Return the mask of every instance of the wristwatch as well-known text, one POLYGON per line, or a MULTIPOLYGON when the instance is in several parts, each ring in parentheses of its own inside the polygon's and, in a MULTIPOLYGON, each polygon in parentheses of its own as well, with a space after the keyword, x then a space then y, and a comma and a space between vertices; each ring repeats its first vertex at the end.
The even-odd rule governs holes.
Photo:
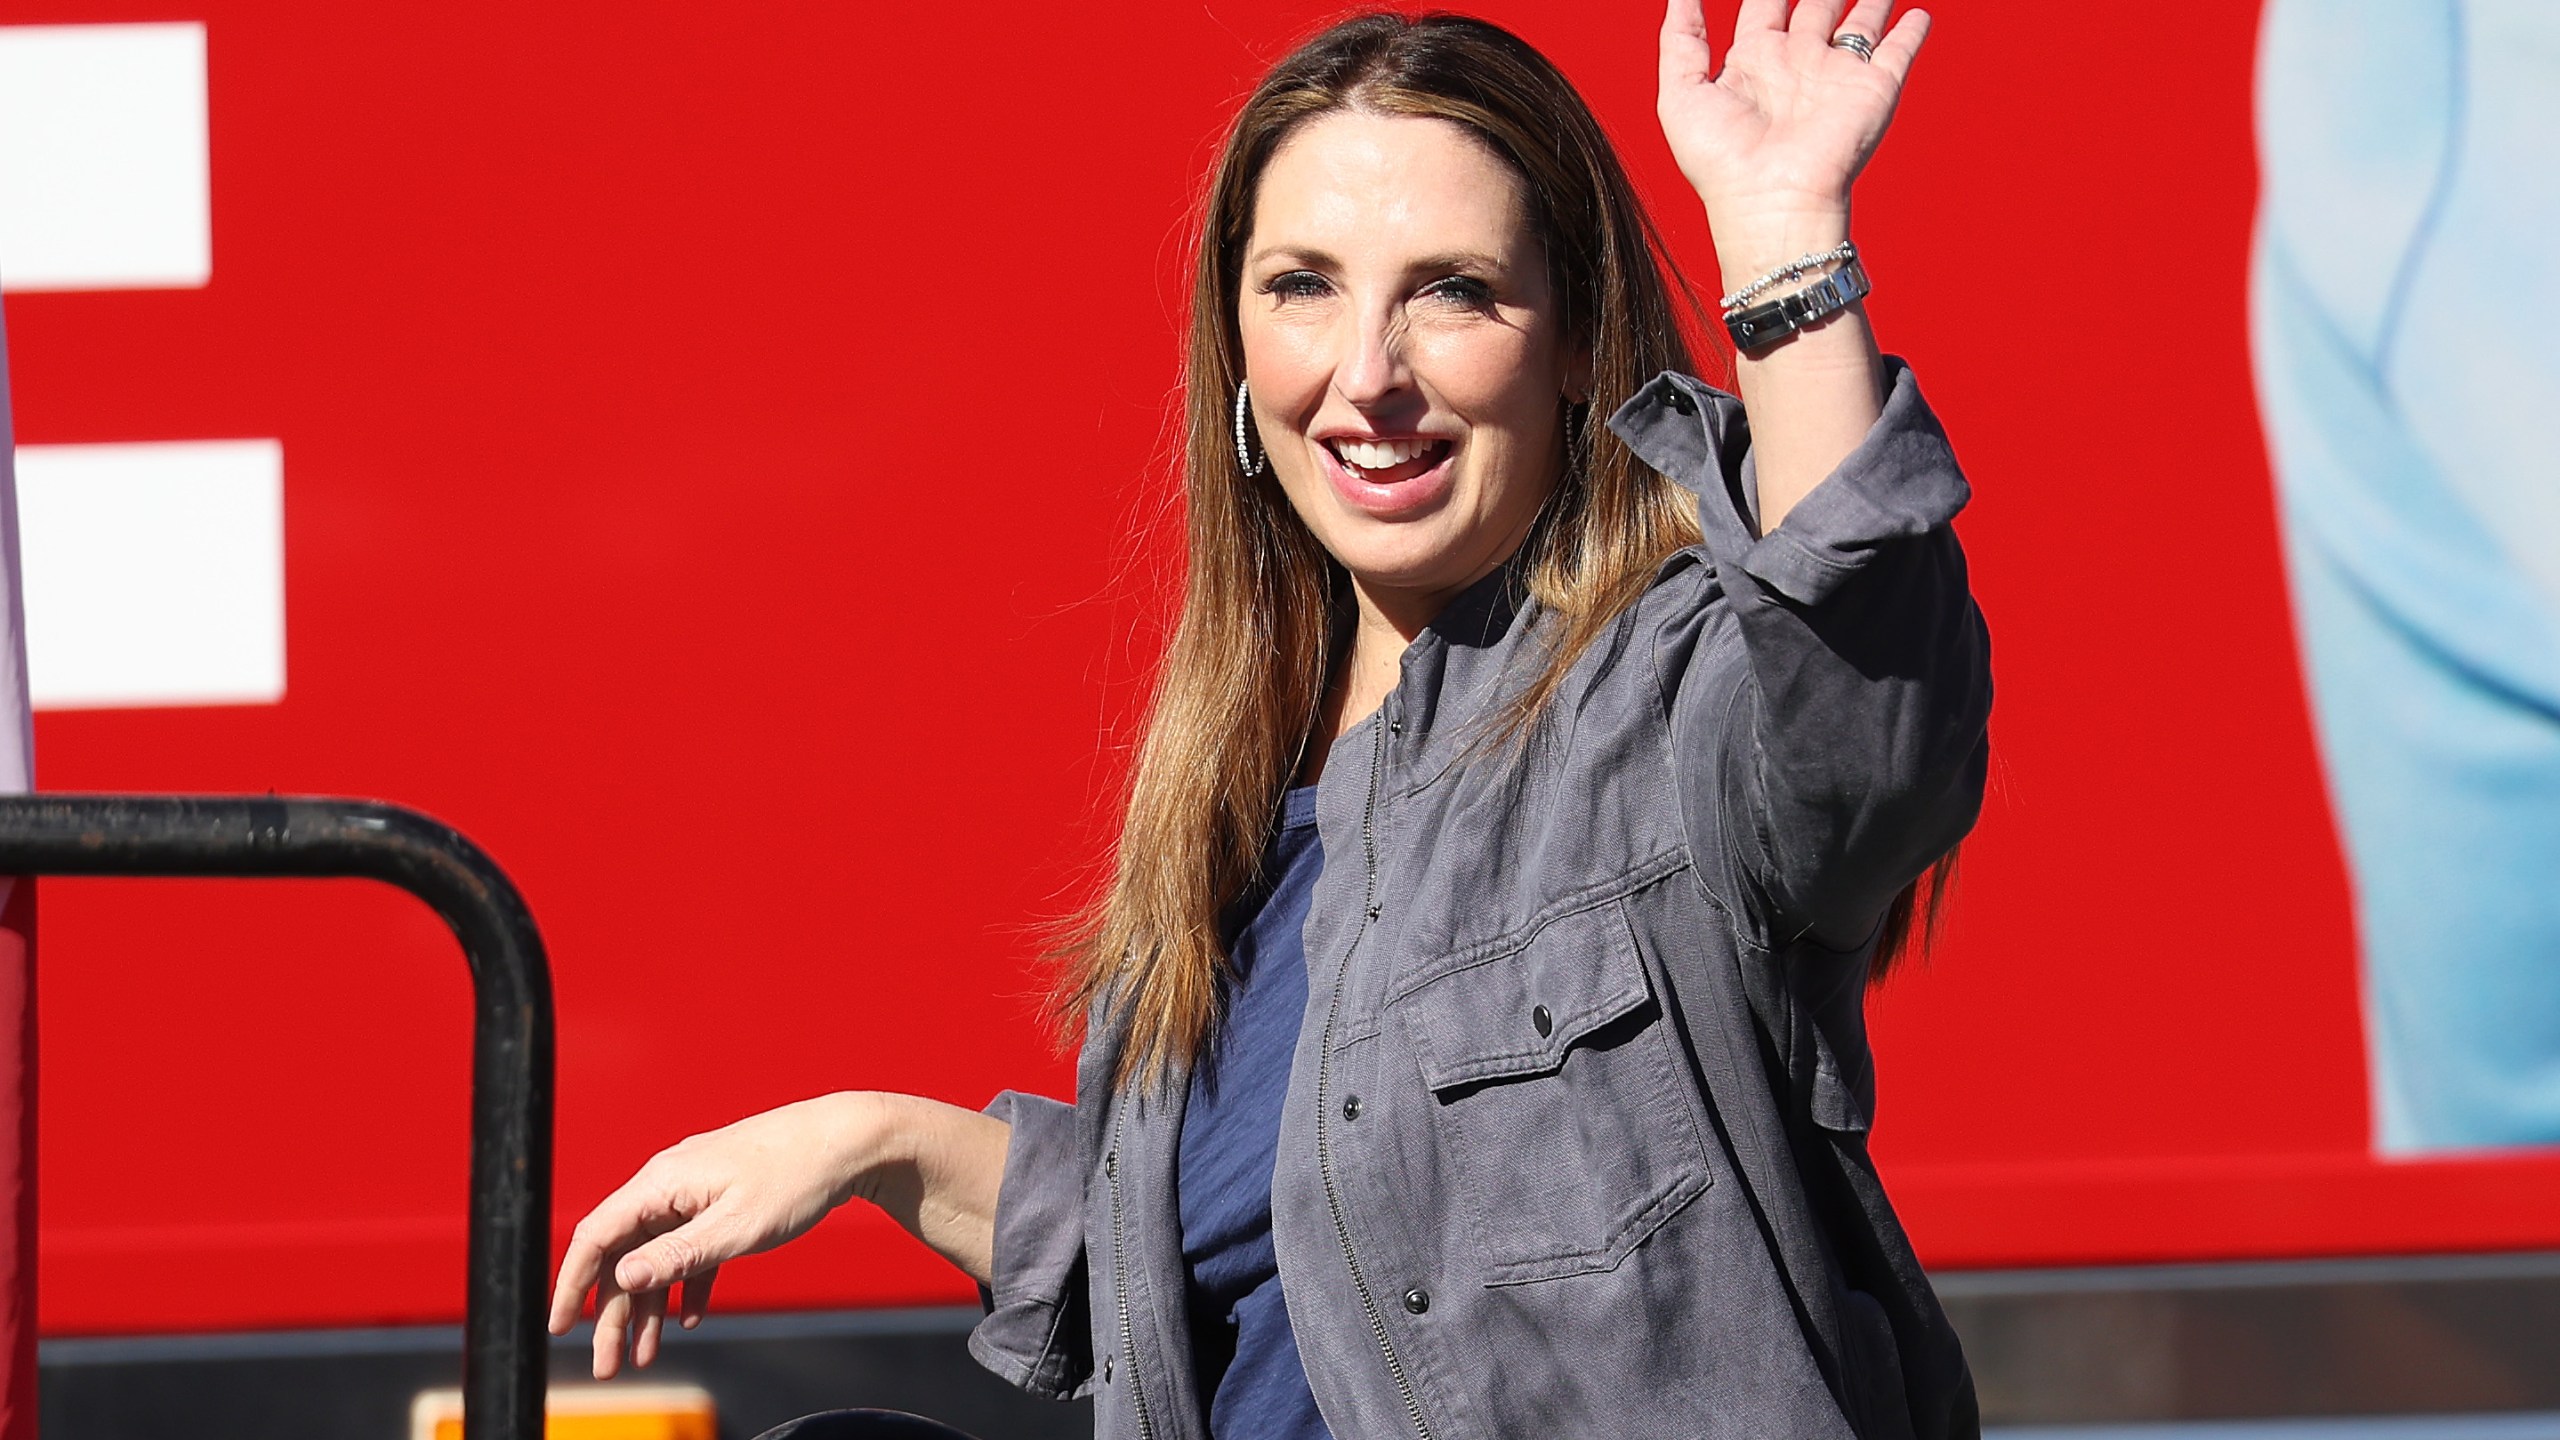
POLYGON ((1870 283, 1860 263, 1852 257, 1845 265, 1802 289, 1725 315, 1724 323, 1737 349, 1748 355, 1763 350, 1841 310, 1870 293, 1870 283))

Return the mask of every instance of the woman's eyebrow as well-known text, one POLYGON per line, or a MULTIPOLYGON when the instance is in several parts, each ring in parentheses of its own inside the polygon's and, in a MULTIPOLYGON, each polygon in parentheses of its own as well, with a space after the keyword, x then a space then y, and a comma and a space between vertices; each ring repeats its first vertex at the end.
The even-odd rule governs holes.
MULTIPOLYGON (((1404 266, 1408 274, 1431 273, 1437 274, 1455 271, 1499 274, 1508 269, 1502 260, 1488 253, 1472 251, 1455 251, 1418 257, 1404 266)), ((1281 243, 1252 252, 1247 262, 1247 268, 1256 268, 1274 259, 1281 259, 1313 269, 1339 271, 1343 263, 1328 251, 1281 243)))
POLYGON ((1420 258, 1410 263, 1409 270, 1416 272, 1458 272, 1500 273, 1507 268, 1499 258, 1480 252, 1452 252, 1420 258))
POLYGON ((1340 261, 1328 252, 1294 245, 1280 244, 1265 247, 1254 252, 1247 261, 1249 269, 1275 258, 1285 258, 1297 264, 1314 269, 1340 269, 1340 261))

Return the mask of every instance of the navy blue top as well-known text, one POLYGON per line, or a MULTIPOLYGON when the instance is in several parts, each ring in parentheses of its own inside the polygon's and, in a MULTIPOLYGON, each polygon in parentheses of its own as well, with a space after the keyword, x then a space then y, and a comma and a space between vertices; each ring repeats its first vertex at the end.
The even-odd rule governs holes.
POLYGON ((1286 1091, 1310 990, 1301 932, 1323 860, 1315 819, 1315 786, 1289 790, 1255 885, 1231 908, 1226 927, 1232 972, 1223 1022, 1207 1054, 1193 1072, 1180 1140, 1176 1184, 1199 1393, 1208 1398, 1208 1428, 1213 1440, 1331 1440, 1311 1393, 1283 1301, 1272 1236, 1271 1191, 1286 1091))

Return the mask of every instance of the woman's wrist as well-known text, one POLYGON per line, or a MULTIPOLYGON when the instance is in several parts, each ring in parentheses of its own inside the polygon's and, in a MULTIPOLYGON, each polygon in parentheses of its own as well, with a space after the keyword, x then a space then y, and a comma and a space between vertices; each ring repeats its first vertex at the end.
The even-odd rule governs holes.
POLYGON ((836 1110, 829 1127, 831 1162, 842 1166, 843 1186, 838 1199, 858 1198, 880 1208, 907 1231, 984 1284, 991 1274, 994 1219, 1011 1132, 1006 1122, 979 1112, 916 1096, 885 1092, 842 1092, 826 1099, 836 1110))
POLYGON ((900 1124, 899 1103, 912 1098, 883 1092, 849 1091, 832 1093, 818 1101, 828 1110, 824 1130, 829 1168, 836 1177, 833 1189, 836 1204, 852 1198, 876 1199, 886 1175, 914 1169, 917 1136, 913 1126, 900 1124))
POLYGON ((955 1183, 963 1190, 976 1190, 990 1172, 1000 1177, 1009 1126, 982 1113, 919 1096, 890 1092, 841 1092, 824 1098, 836 1111, 828 1127, 830 1163, 840 1177, 840 1197, 859 1198, 895 1210, 897 1197, 930 1193, 955 1183))
POLYGON ((1802 256, 1830 251, 1850 238, 1850 215, 1846 201, 1828 202, 1808 201, 1782 204, 1765 202, 1738 209, 1730 205, 1710 207, 1709 222, 1722 280, 1720 293, 1731 293, 1802 256))

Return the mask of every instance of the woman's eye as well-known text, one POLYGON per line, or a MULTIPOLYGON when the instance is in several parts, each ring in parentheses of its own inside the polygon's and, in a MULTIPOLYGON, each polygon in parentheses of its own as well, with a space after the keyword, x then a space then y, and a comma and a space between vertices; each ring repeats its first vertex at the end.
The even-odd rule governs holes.
POLYGON ((1446 277, 1431 284, 1422 292, 1426 297, 1463 308, 1478 309, 1489 307, 1494 299, 1491 287, 1481 280, 1462 275, 1446 277))
POLYGON ((1295 271, 1274 277, 1263 286, 1264 291, 1284 301, 1319 298, 1329 292, 1331 288, 1322 276, 1306 271, 1295 271))

